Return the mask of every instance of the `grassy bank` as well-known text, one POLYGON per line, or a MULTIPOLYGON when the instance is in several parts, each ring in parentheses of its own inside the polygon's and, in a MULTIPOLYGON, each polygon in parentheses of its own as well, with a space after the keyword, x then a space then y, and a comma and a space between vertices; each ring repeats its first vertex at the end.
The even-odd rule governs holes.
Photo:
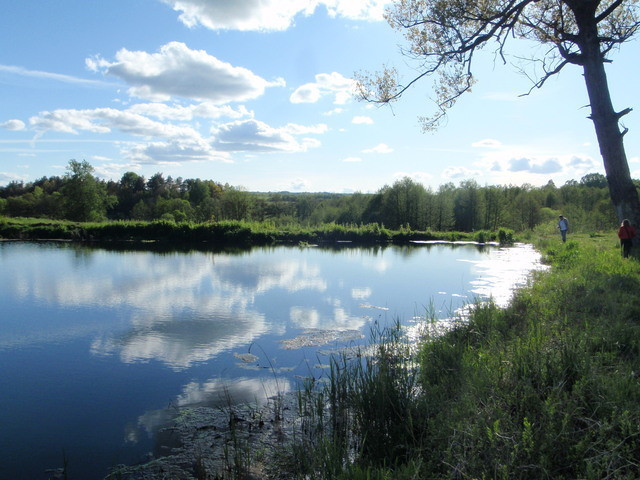
POLYGON ((533 285, 519 291, 509 307, 502 310, 490 305, 476 306, 470 319, 442 336, 426 335, 418 353, 413 353, 397 327, 377 332, 375 357, 335 358, 326 386, 319 387, 310 379, 300 395, 301 428, 293 443, 280 458, 280 473, 289 478, 333 479, 412 479, 416 478, 505 479, 551 478, 556 479, 640 478, 640 264, 637 258, 622 260, 614 235, 575 238, 562 245, 555 237, 538 240, 553 269, 538 275, 533 285))
POLYGON ((177 244, 196 244, 212 246, 241 245, 245 246, 283 244, 351 242, 361 244, 407 243, 411 241, 424 241, 431 240, 492 242, 509 243, 513 241, 513 231, 501 228, 498 232, 480 231, 471 233, 416 231, 407 230, 393 231, 376 224, 346 226, 335 224, 328 224, 317 227, 305 227, 294 224, 287 226, 276 226, 272 223, 261 222, 228 221, 201 223, 158 221, 150 222, 128 221, 89 223, 36 219, 0 217, 0 238, 9 239, 36 240, 51 239, 93 242, 146 242, 150 241, 177 244))

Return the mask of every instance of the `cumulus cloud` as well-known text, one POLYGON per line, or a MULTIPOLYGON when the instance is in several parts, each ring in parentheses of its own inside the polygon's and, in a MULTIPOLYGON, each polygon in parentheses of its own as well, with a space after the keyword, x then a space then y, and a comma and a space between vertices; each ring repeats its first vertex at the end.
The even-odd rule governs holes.
POLYGON ((7 184, 13 181, 24 181, 28 178, 27 177, 26 175, 18 175, 13 173, 5 172, 0 172, 0 184, 7 184))
POLYGON ((363 150, 363 153, 372 153, 385 154, 392 153, 393 151, 394 150, 387 145, 383 143, 381 143, 376 146, 369 149, 367 149, 363 150))
POLYGON ((215 140, 215 147, 222 151, 238 151, 271 152, 279 151, 288 152, 296 152, 305 151, 310 148, 319 146, 320 142, 316 139, 310 138, 296 139, 294 135, 310 133, 322 133, 326 130, 326 126, 306 127, 290 124, 282 128, 275 128, 255 119, 242 120, 221 125, 212 130, 215 140))
POLYGON ((472 147, 481 148, 500 148, 504 145, 499 141, 494 139, 485 139, 472 143, 472 147))
POLYGON ((400 179, 409 178, 414 181, 422 184, 427 185, 433 177, 433 175, 426 172, 417 171, 415 172, 397 172, 392 176, 396 179, 400 179))
POLYGON ((154 164, 177 165, 187 162, 221 161, 226 162, 230 161, 229 155, 225 152, 219 152, 205 139, 197 138, 189 139, 153 142, 137 144, 132 147, 125 148, 122 153, 125 157, 131 161, 142 164, 154 164))
POLYGON ((336 72, 329 73, 331 74, 324 73, 315 75, 315 82, 305 84, 297 88, 290 97, 291 103, 315 103, 325 96, 333 96, 333 103, 339 105, 347 103, 353 97, 355 90, 355 81, 336 72))
POLYGON ((442 177, 449 180, 460 179, 475 177, 480 176, 482 172, 464 167, 460 166, 453 166, 445 169, 442 173, 442 177))
POLYGON ((310 187, 310 183, 308 180, 301 178, 297 178, 290 181, 284 189, 284 190, 289 191, 308 191, 310 187))
POLYGON ((301 15, 309 16, 321 5, 325 7, 330 15, 362 20, 383 20, 384 6, 390 1, 386 0, 244 0, 222 1, 200 0, 160 0, 180 13, 179 19, 187 26, 191 28, 201 26, 212 30, 271 31, 279 31, 288 29, 294 22, 296 16, 301 15))
POLYGON ((0 128, 3 128, 7 130, 15 131, 19 131, 24 129, 25 128, 25 124, 22 120, 13 119, 0 123, 0 128))
POLYGON ((116 61, 110 62, 100 58, 90 58, 85 61, 90 69, 120 78, 130 86, 129 95, 154 101, 166 101, 173 97, 177 97, 210 102, 217 105, 238 101, 244 101, 256 98, 262 95, 269 86, 284 86, 284 81, 280 79, 274 82, 269 82, 243 67, 237 67, 222 61, 202 50, 190 50, 184 43, 170 42, 160 48, 159 52, 151 54, 146 52, 121 49, 116 55, 116 61))
POLYGON ((122 132, 138 136, 150 137, 181 138, 198 137, 199 133, 190 126, 177 125, 155 121, 136 113, 109 108, 98 108, 90 110, 61 109, 50 112, 42 112, 37 116, 30 118, 29 122, 31 127, 40 134, 49 131, 77 134, 81 131, 87 131, 95 133, 108 133, 115 129, 122 132))
POLYGON ((208 139, 204 138, 197 130, 190 126, 156 121, 138 113, 108 108, 99 108, 91 110, 58 110, 51 112, 43 112, 29 120, 31 128, 36 131, 36 139, 49 131, 63 133, 78 134, 82 131, 105 134, 117 131, 146 139, 148 142, 124 142, 121 153, 130 162, 154 164, 177 163, 196 161, 228 161, 228 154, 216 151, 208 139))
POLYGON ((539 174, 547 174, 556 173, 562 171, 562 166, 558 160, 554 158, 545 160, 541 162, 536 162, 526 158, 522 158, 518 159, 513 159, 509 162, 509 166, 508 170, 514 172, 527 172, 539 174))
POLYGON ((374 123, 373 119, 367 116, 356 116, 352 119, 352 123, 357 124, 364 124, 369 125, 374 123))
POLYGON ((189 121, 198 118, 203 118, 218 119, 224 117, 235 119, 254 115, 243 106, 235 109, 228 105, 219 106, 208 102, 185 106, 179 105, 169 105, 162 103, 145 103, 133 105, 127 109, 130 112, 150 117, 154 117, 161 120, 168 120, 189 121))
POLYGON ((343 108, 337 107, 329 111, 323 113, 323 115, 328 116, 336 115, 341 113, 345 110, 343 108))

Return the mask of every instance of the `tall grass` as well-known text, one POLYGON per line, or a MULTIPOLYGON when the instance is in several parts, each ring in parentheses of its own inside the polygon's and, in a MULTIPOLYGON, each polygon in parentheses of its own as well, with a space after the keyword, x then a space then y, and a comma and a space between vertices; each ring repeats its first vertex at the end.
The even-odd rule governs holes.
POLYGON ((501 310, 491 303, 473 306, 470 319, 443 335, 425 337, 417 354, 412 354, 399 326, 383 330, 373 342, 376 349, 374 356, 338 357, 333 362, 327 385, 314 394, 306 392, 303 412, 313 412, 313 427, 301 432, 288 452, 299 461, 291 471, 291 478, 330 479, 390 478, 603 479, 640 479, 640 265, 636 259, 622 259, 614 241, 604 238, 584 237, 562 244, 555 238, 545 241, 547 257, 554 263, 551 272, 540 273, 530 286, 518 292, 509 307, 501 310))
POLYGON ((57 239, 100 242, 139 242, 148 241, 197 245, 242 246, 284 244, 318 244, 342 242, 350 242, 363 245, 372 244, 405 243, 416 240, 473 240, 481 243, 498 241, 505 244, 513 242, 513 232, 507 229, 501 229, 497 232, 484 231, 472 233, 450 232, 421 232, 405 230, 392 231, 377 223, 361 225, 341 225, 333 223, 322 225, 318 227, 305 227, 295 224, 277 226, 271 222, 228 221, 199 223, 167 221, 161 220, 149 222, 137 221, 123 221, 88 223, 49 220, 0 217, 0 238, 11 239, 57 239))

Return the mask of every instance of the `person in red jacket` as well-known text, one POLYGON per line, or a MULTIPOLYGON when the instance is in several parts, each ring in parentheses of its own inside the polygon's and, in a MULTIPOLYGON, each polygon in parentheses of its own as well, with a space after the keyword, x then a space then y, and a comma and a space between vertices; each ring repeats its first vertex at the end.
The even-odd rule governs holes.
POLYGON ((632 247, 633 239, 636 235, 636 230, 630 223, 628 219, 624 219, 618 231, 618 236, 620 240, 621 244, 623 257, 628 258, 632 247))

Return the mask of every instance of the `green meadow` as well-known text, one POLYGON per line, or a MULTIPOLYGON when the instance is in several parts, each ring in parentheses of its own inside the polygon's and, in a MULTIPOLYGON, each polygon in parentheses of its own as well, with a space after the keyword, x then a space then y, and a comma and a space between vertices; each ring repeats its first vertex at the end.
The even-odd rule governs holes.
POLYGON ((279 456, 279 468, 294 478, 327 479, 546 479, 630 479, 640 477, 640 265, 637 257, 622 260, 615 234, 573 236, 566 244, 543 232, 533 238, 552 268, 536 275, 528 287, 519 290, 505 310, 491 304, 475 305, 469 318, 459 320, 454 327, 442 334, 428 318, 418 348, 406 340, 399 325, 378 328, 372 335, 375 355, 333 358, 329 383, 318 385, 308 379, 300 394, 301 427, 293 442, 279 456))

